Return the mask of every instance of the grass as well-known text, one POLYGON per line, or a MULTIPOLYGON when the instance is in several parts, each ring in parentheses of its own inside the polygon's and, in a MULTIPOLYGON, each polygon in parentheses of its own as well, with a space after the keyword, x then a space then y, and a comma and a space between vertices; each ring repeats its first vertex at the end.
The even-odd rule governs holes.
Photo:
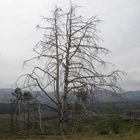
MULTIPOLYGON (((68 134, 72 134, 71 135, 67 135, 64 137, 53 135, 50 134, 57 134, 55 133, 49 133, 49 130, 52 131, 52 130, 56 132, 55 129, 47 124, 47 126, 50 126, 47 129, 47 134, 49 135, 31 135, 30 137, 26 138, 18 138, 14 135, 10 135, 10 131, 9 133, 10 127, 10 119, 5 117, 3 118, 1 118, 0 121, 0 140, 140 140, 140 125, 136 125, 136 124, 140 124, 140 122, 128 122, 120 120, 118 117, 114 116, 110 116, 110 118, 108 119, 103 120, 98 120, 89 124, 85 123, 84 120, 79 120, 79 121, 75 123, 74 128, 72 133, 68 133, 68 134), (100 133, 105 130, 107 130, 107 133, 100 133), (106 135, 101 135, 104 134, 106 135)), ((37 134, 34 129, 31 134, 37 134)), ((71 126, 70 128, 70 132, 71 132, 71 126)), ((51 124, 54 125, 56 124, 51 124)))
POLYGON ((63 137, 59 136, 37 136, 33 135, 35 136, 30 136, 29 138, 25 138, 19 139, 14 136, 1 136, 0 140, 140 140, 140 133, 133 133, 133 134, 117 135, 89 135, 91 136, 87 135, 88 136, 84 135, 80 135, 82 134, 76 135, 71 135, 63 137))

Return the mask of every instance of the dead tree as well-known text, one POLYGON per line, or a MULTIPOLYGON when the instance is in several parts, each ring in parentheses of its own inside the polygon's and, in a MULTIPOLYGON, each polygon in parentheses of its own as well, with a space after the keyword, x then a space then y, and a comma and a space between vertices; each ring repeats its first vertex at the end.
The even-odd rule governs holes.
POLYGON ((30 74, 26 74, 21 77, 25 77, 24 82, 24 87, 29 88, 33 88, 41 91, 51 100, 54 105, 49 107, 58 113, 59 123, 59 127, 62 132, 64 127, 64 124, 67 120, 69 110, 68 105, 70 102, 70 96, 75 96, 74 92, 77 92, 81 89, 86 89, 87 91, 94 88, 105 89, 110 89, 115 91, 121 88, 118 82, 120 70, 110 71, 105 69, 109 64, 104 61, 101 56, 108 53, 108 49, 99 46, 100 38, 98 35, 99 31, 97 27, 100 21, 96 16, 92 17, 87 20, 82 17, 75 14, 76 8, 77 7, 71 6, 69 10, 65 12, 61 9, 56 7, 52 13, 52 17, 50 18, 43 17, 44 21, 44 25, 38 25, 37 27, 41 30, 43 30, 43 36, 42 40, 37 43, 33 50, 36 52, 36 56, 26 61, 25 60, 25 64, 31 61, 33 65, 33 69, 30 74), (47 91, 53 91, 54 95, 50 95, 47 91))

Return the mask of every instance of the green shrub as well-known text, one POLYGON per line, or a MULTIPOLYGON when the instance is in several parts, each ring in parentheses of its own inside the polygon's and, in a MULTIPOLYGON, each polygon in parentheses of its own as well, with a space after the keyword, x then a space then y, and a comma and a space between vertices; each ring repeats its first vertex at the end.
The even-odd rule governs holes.
POLYGON ((114 116, 110 117, 109 122, 110 129, 112 132, 117 134, 118 133, 119 133, 121 125, 121 124, 120 120, 116 117, 112 117, 114 116))
POLYGON ((108 121, 104 120, 101 120, 97 122, 95 126, 96 129, 99 134, 108 134, 109 132, 109 128, 108 121))
POLYGON ((111 132, 112 133, 116 133, 116 134, 120 132, 121 124, 121 123, 118 117, 114 116, 109 116, 107 119, 101 120, 96 123, 96 129, 99 134, 109 134, 111 132))
POLYGON ((74 129, 73 127, 74 131, 78 132, 82 132, 84 130, 85 126, 85 124, 83 120, 81 119, 74 124, 74 129))

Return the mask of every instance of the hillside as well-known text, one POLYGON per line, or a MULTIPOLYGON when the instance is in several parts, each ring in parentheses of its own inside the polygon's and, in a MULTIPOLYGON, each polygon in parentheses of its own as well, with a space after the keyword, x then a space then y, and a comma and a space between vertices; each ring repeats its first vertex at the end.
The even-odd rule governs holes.
MULTIPOLYGON (((105 90, 107 91, 102 91, 98 90, 100 91, 96 91, 96 93, 94 93, 94 97, 95 101, 104 102, 113 102, 128 101, 140 101, 140 91, 127 91, 123 93, 119 94, 115 94, 111 91, 105 90)), ((12 97, 11 93, 15 90, 14 89, 8 88, 3 88, 1 89, 0 90, 0 102, 9 102, 12 97)), ((43 97, 38 97, 39 100, 43 103, 45 103, 45 101, 49 102, 49 101, 44 94, 41 94, 41 92, 39 93, 34 93, 35 95, 39 94, 43 97)), ((51 93, 53 97, 53 93, 52 92, 49 92, 50 95, 51 93)))
POLYGON ((9 102, 12 97, 11 93, 15 90, 14 89, 8 88, 1 88, 0 91, 0 102, 9 102))

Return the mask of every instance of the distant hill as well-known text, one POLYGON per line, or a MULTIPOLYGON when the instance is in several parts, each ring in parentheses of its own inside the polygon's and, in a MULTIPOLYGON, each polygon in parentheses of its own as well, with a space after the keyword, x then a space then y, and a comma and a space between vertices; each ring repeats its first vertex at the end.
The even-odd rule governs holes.
POLYGON ((123 101, 126 99, 123 98, 123 94, 117 94, 112 91, 106 90, 98 90, 94 92, 94 95, 95 101, 102 102, 117 102, 120 101, 118 102, 123 101))
MULTIPOLYGON (((123 93, 119 94, 115 94, 114 92, 107 90, 103 91, 99 90, 95 93, 94 99, 95 98, 96 101, 103 102, 113 102, 128 101, 140 101, 140 91, 127 91, 123 93)), ((8 88, 1 88, 0 91, 0 102, 5 102, 3 103, 9 102, 12 97, 11 93, 14 92, 14 89, 8 88)), ((43 94, 39 93, 33 93, 36 94, 41 94, 42 96, 43 97, 38 97, 38 101, 39 100, 43 103, 47 102, 50 103, 50 102, 47 97, 43 94)), ((49 95, 50 93, 53 97, 53 93, 49 92, 49 95)))
POLYGON ((127 100, 140 101, 140 91, 128 91, 124 93, 124 95, 127 100))
POLYGON ((0 88, 0 102, 9 102, 12 97, 11 93, 14 92, 14 89, 10 88, 0 88))

